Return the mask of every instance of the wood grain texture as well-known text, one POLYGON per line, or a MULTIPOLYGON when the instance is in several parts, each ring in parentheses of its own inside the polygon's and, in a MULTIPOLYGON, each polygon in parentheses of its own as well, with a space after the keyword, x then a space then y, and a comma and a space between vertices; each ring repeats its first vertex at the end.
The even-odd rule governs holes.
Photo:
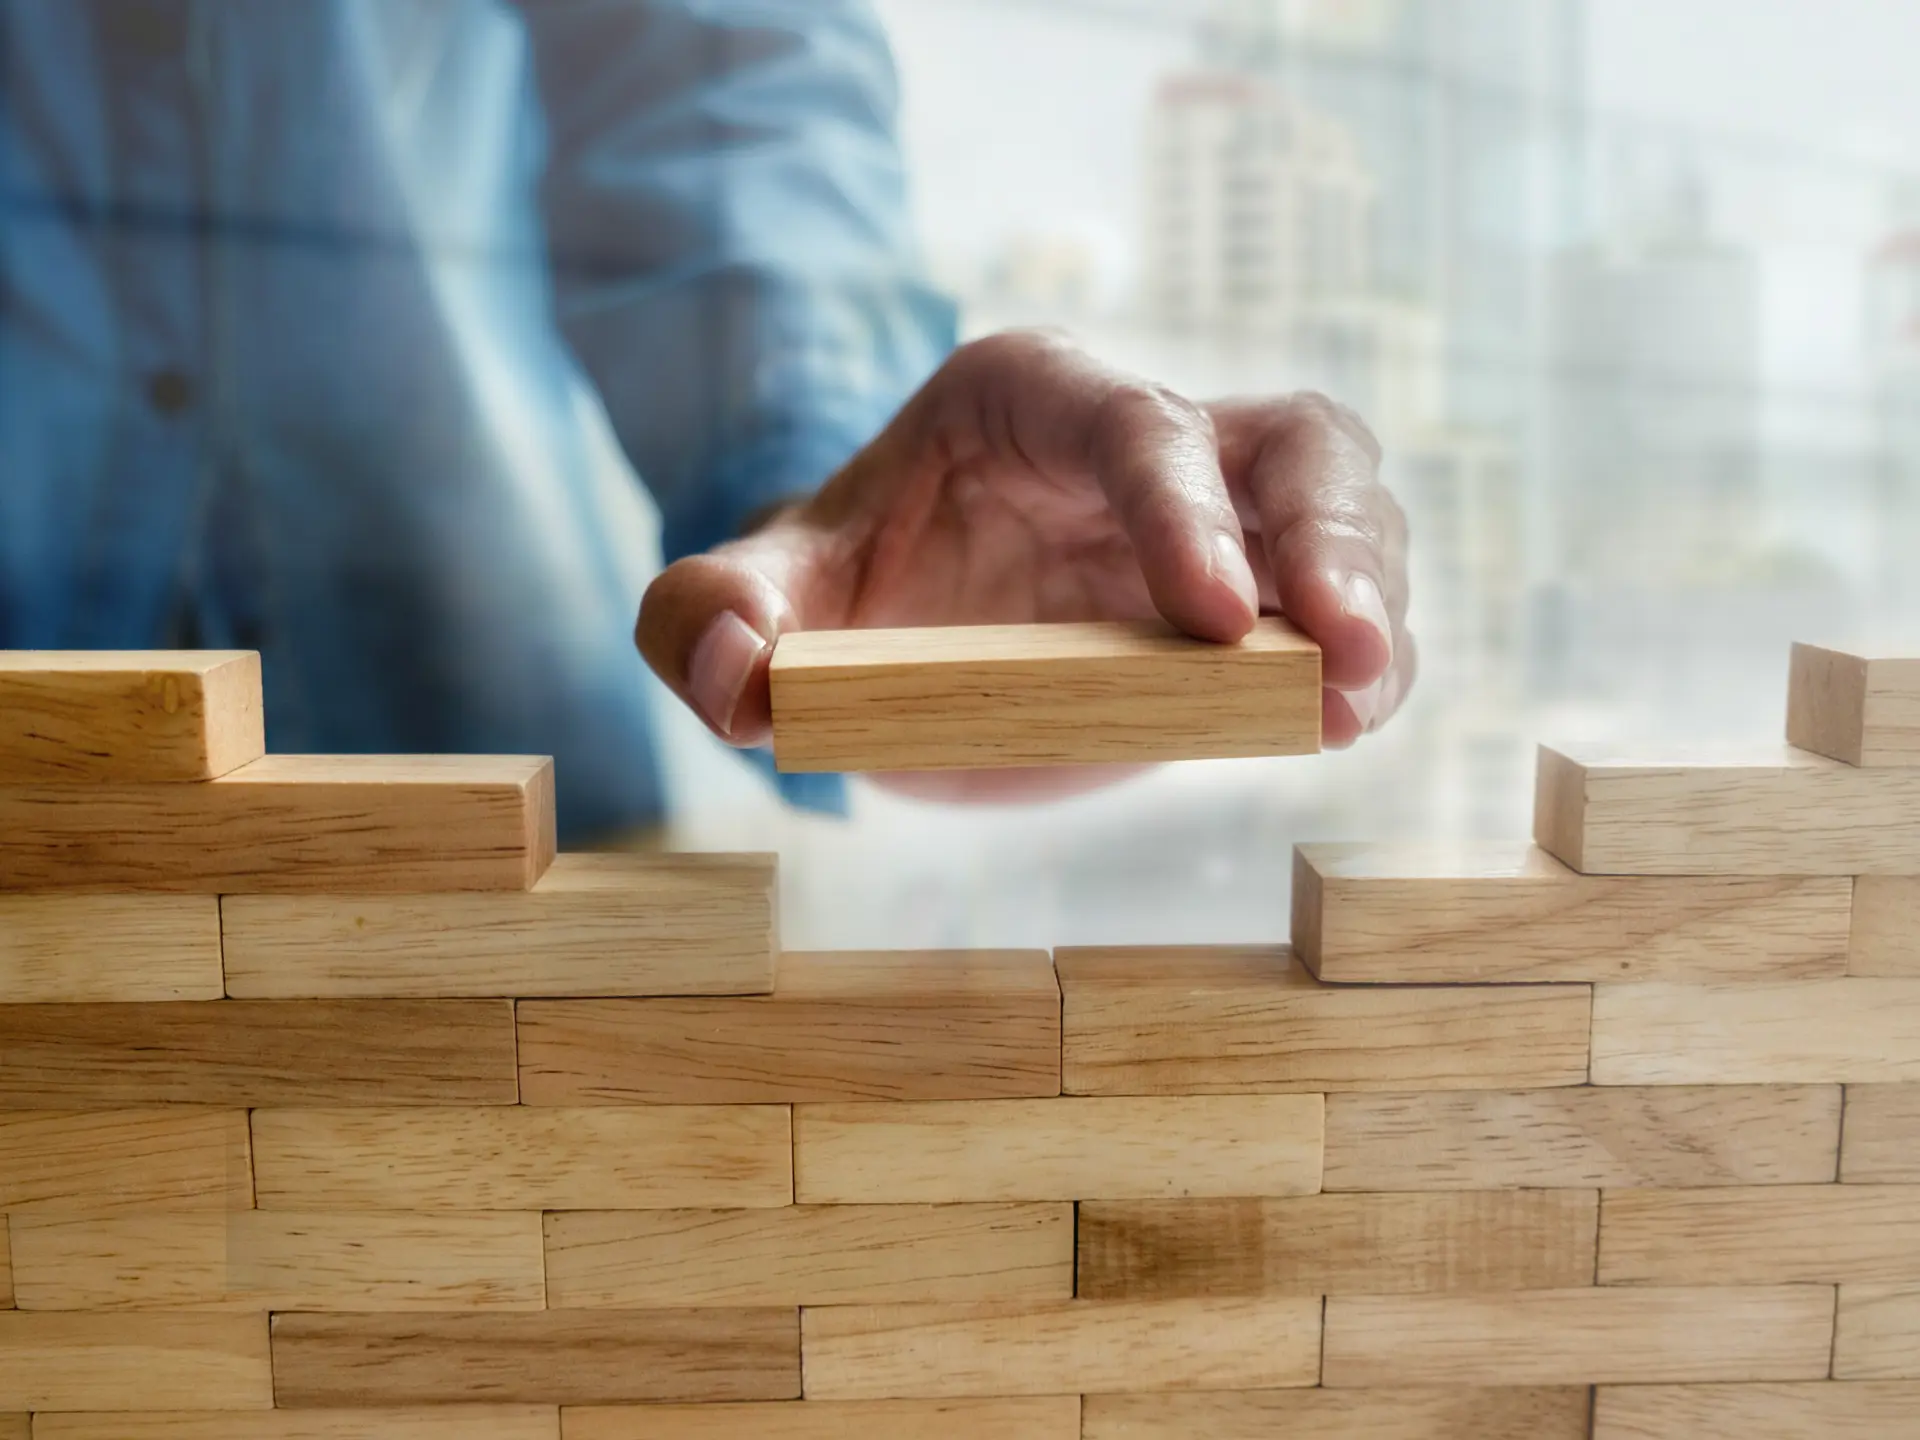
POLYGON ((1452 1385, 1561 1385, 1601 1383, 1683 1383, 1820 1379, 1827 1376, 1833 1332, 1834 1290, 1829 1287, 1728 1288, 1705 1289, 1590 1288, 1474 1296, 1328 1297, 1323 1384, 1333 1387, 1452 1385))
POLYGON ((1283 1436, 1304 1440, 1587 1440, 1590 1398, 1586 1387, 1548 1389, 1311 1390, 1089 1397, 1085 1405, 1084 1440, 1282 1440, 1283 1436))
POLYGON ((265 1410, 273 1405, 266 1316, 46 1314, 0 1312, 0 1407, 8 1410, 112 1412, 197 1408, 211 1410, 265 1410))
POLYGON ((820 1402, 812 1401, 749 1404, 568 1409, 564 1417, 564 1440, 841 1440, 862 1435, 878 1440, 1080 1440, 1081 1401, 1077 1395, 991 1399, 820 1402))
POLYGON ((165 1104, 229 1106, 372 1105, 512 1105, 518 1097, 512 1005, 505 1000, 227 1001, 152 1004, 0 1006, 0 1110, 127 1108, 165 1104))
POLYGON ((1039 1307, 913 1305, 809 1309, 802 1312, 805 1386, 809 1400, 1114 1393, 1135 1391, 1271 1389, 1315 1385, 1319 1375, 1321 1302, 1317 1299, 1278 1298, 1257 1300, 1122 1302, 1078 1301, 1039 1307))
POLYGON ((426 1317, 279 1315, 273 1319, 273 1366, 277 1404, 288 1409, 377 1407, 453 1403, 596 1405, 798 1399, 800 1392, 799 1313, 792 1309, 730 1309, 726 1310, 576 1311, 507 1315, 448 1314, 426 1317))
POLYGON ((1833 1374, 1838 1379, 1920 1379, 1920 1285, 1843 1285, 1840 1290, 1833 1374))
POLYGON ((1840 1383, 1826 1381, 1799 1384, 1646 1386, 1602 1387, 1596 1396, 1594 1440, 1920 1440, 1920 1383, 1840 1383))
POLYGON ((1516 1188, 1673 1187, 1826 1183, 1833 1179, 1839 1157, 1842 1107, 1839 1086, 1704 1086, 1696 1087, 1578 1087, 1546 1090, 1329 1095, 1324 1184, 1326 1191, 1444 1191, 1516 1188))
POLYGON ((1920 766, 1920 659, 1836 650, 1798 643, 1793 646, 1790 670, 1787 740, 1793 745, 1858 767, 1920 766))
POLYGON ((153 1209, 247 1209, 253 1202, 246 1112, 186 1109, 92 1112, 0 1111, 0 1211, 94 1215, 153 1209))
POLYGON ((61 1414, 40 1416, 35 1440, 560 1440, 560 1415, 556 1406, 448 1406, 405 1409, 337 1411, 275 1411, 263 1413, 178 1412, 143 1414, 61 1414))
POLYGON ((23 1413, 18 1414, 0 1414, 0 1440, 32 1440, 31 1427, 31 1417, 23 1413))
POLYGON ((1422 1195, 1324 1195, 1287 1199, 1085 1202, 1078 1207, 1078 1295, 1089 1300, 1542 1290, 1590 1285, 1594 1277, 1600 1199, 1596 1191, 1508 1191, 1422 1195))
POLYGON ((738 1105, 549 1109, 501 1107, 253 1112, 256 1184, 260 1208, 331 1211, 376 1209, 486 1211, 785 1206, 793 1200, 790 1114, 785 1106, 738 1105))
POLYGON ((1609 1191, 1602 1207, 1599 1280, 1602 1284, 1695 1285, 1920 1281, 1920 1186, 1828 1185, 1742 1189, 1609 1191))
POLYGON ((561 854, 531 891, 428 895, 234 896, 222 901, 227 993, 238 997, 559 996, 711 995, 765 993, 774 987, 775 857, 767 854, 561 854))
POLYGON ((1320 749, 1321 682, 1320 649, 1285 622, 1267 617, 1239 644, 1225 645, 1193 640, 1161 621, 797 632, 782 636, 771 661, 773 747, 782 771, 929 770, 1306 754, 1320 749))
POLYGON ((1617 756, 1598 749, 1541 749, 1536 793, 1535 841, 1575 870, 1593 874, 1768 876, 1773 875, 1836 876, 1920 873, 1920 770, 1867 770, 1792 748, 1762 746, 1685 756, 1617 756))
POLYGON ((260 658, 256 653, 231 651, 0 651, 0 785, 119 782, 193 782, 215 778, 261 757, 265 750, 260 658))
POLYGON ((14 1308, 14 1301, 11 1260, 10 1221, 6 1215, 0 1213, 0 1310, 14 1308))
POLYGON ((1845 978, 1792 984, 1629 985, 1595 987, 1592 1041, 1592 1079, 1598 1085, 1873 1083, 1920 1082, 1920 981, 1845 978))
POLYGON ((1871 1183, 1920 1185, 1920 1084, 1901 1086, 1854 1086, 1847 1089, 1845 1131, 1840 1178, 1849 1183, 1871 1183))
POLYGON ((0 1003, 93 1003, 217 999, 224 993, 218 899, 211 896, 141 895, 137 896, 26 892, 0 894, 0 1003))
POLYGON ((835 1204, 1310 1194, 1320 1189, 1323 1137, 1323 1101, 1319 1095, 1062 1098, 1048 1100, 807 1105, 796 1107, 794 1122, 795 1192, 798 1201, 835 1204))
POLYGON ((248 1211, 227 1214, 199 1211, 83 1219, 40 1216, 12 1217, 17 1297, 21 1310, 221 1309, 243 1311, 297 1310, 430 1313, 460 1309, 539 1310, 544 1302, 541 1224, 538 1214, 333 1215, 248 1211))
POLYGON ((648 1308, 662 1307, 873 1304, 913 1301, 1069 1300, 1074 1294, 1074 1207, 1070 1204, 792 1206, 775 1210, 696 1210, 549 1214, 545 1218, 549 1307, 648 1308))
POLYGON ((1849 957, 1849 973, 1857 976, 1920 979, 1920 876, 1862 876, 1855 883, 1849 957))
POLYGON ((1068 1093, 1105 1095, 1234 1093, 1319 1090, 1502 1089, 1585 1084, 1591 999, 1585 986, 1339 988, 1319 982, 1283 948, 1062 949, 1055 954, 1064 1000, 1064 1083, 1068 1093))
POLYGON ((1579 875, 1539 849, 1523 842, 1459 847, 1403 845, 1315 845, 1295 851, 1292 944, 1304 963, 1322 980, 1347 983, 1445 983, 1827 977, 1846 973, 1852 882, 1850 878, 1636 877, 1579 875))
POLYGON ((436 756, 266 756, 214 781, 191 785, 24 786, 0 789, 0 888, 227 893, 525 890, 535 883, 554 857, 553 765, 546 758, 436 756))
POLYGON ((1058 1095, 1060 1079, 1059 995, 1049 957, 1042 951, 794 953, 781 957, 773 995, 743 997, 528 1001, 519 1006, 523 1100, 531 1105, 748 1103, 849 1099, 980 1099, 1058 1095))

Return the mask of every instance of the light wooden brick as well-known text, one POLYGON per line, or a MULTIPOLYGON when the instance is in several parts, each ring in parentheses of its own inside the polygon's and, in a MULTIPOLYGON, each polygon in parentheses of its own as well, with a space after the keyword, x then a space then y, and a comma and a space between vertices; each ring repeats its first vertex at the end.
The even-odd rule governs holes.
POLYGON ((1920 876, 1862 876, 1855 883, 1849 955, 1849 973, 1865 977, 1920 979, 1920 876))
POLYGON ((860 1434, 878 1440, 1080 1440, 1081 1401, 1077 1395, 991 1399, 772 1402, 747 1404, 568 1409, 564 1418, 564 1440, 843 1440, 860 1434))
POLYGON ((1011 1101, 888 1103, 798 1106, 794 1118, 795 1193, 800 1202, 840 1204, 1310 1194, 1320 1189, 1324 1105, 1320 1096, 1117 1097, 1011 1101))
POLYGON ((1321 1302, 1317 1299, 1277 1299, 1132 1302, 1076 1301, 1041 1307, 913 1305, 811 1309, 802 1312, 805 1391, 810 1399, 846 1399, 1107 1393, 1136 1391, 1268 1389, 1315 1385, 1319 1372, 1321 1302))
POLYGON ((1833 1374, 1840 1379, 1920 1379, 1920 1285, 1848 1285, 1841 1286, 1833 1374))
POLYGON ((1084 1440, 1278 1440, 1292 1436, 1302 1440, 1587 1440, 1590 1405, 1589 1390, 1582 1387, 1550 1389, 1309 1390, 1088 1397, 1085 1410, 1084 1440))
POLYGON ((519 1006, 523 1100, 532 1105, 749 1103, 849 1099, 978 1099, 1058 1095, 1060 1086, 1059 992, 1045 951, 794 954, 782 956, 773 995, 713 998, 534 1000, 519 1006))
POLYGON ((1873 653, 1849 652, 1799 643, 1793 645, 1790 672, 1787 738, 1795 746, 1856 766, 1883 767, 1920 765, 1920 660, 1873 653))
POLYGON ((273 1404, 266 1317, 162 1314, 46 1314, 0 1312, 0 1409, 19 1411, 150 1411, 191 1406, 214 1410, 266 1410, 273 1404))
POLYGON ((256 1177, 260 1208, 317 1210, 543 1210, 785 1206, 793 1200, 790 1112, 785 1106, 739 1105, 550 1109, 516 1107, 303 1111, 254 1111, 256 1177))
POLYGON ((208 895, 116 895, 37 892, 0 894, 0 1003, 96 1003, 217 999, 224 993, 218 899, 208 895))
POLYGON ((1594 1440, 1920 1440, 1920 1384, 1823 1382, 1794 1384, 1601 1387, 1596 1400, 1594 1440))
POLYGON ((1078 1094, 1178 1094, 1332 1090, 1503 1089, 1583 1084, 1586 1080, 1591 997, 1586 986, 1412 987, 1345 988, 1322 984, 1282 948, 1063 949, 1055 955, 1064 997, 1065 1089, 1078 1094))
POLYGON ((1841 1091, 1839 1086, 1707 1086, 1699 1087, 1583 1087, 1511 1092, 1442 1092, 1419 1094, 1337 1094, 1328 1097, 1325 1189, 1362 1192, 1604 1187, 1691 1187, 1825 1183, 1836 1175, 1841 1132, 1841 1091))
POLYGON ((22 1414, 0 1414, 0 1440, 32 1440, 31 1429, 32 1422, 30 1415, 22 1414))
POLYGON ((1601 1226, 1600 1282, 1604 1284, 1693 1285, 1920 1281, 1920 1186, 1831 1185, 1743 1189, 1610 1191, 1604 1199, 1601 1226))
POLYGON ((548 1303, 552 1307, 647 1308, 681 1306, 829 1305, 927 1301, 1053 1300, 1074 1295, 1074 1210, 1071 1204, 982 1204, 974 1205, 799 1205, 773 1210, 699 1210, 549 1214, 546 1222, 548 1303))
POLYGON ((275 1411, 267 1413, 180 1412, 145 1414, 66 1414, 41 1416, 34 1440, 560 1440, 560 1417, 557 1407, 486 1405, 451 1405, 408 1409, 336 1411, 275 1411))
POLYGON ((247 1209, 253 1204, 247 1114, 239 1110, 182 1109, 84 1112, 0 1111, 0 1211, 76 1216, 156 1209, 247 1209))
POLYGON ((1850 1183, 1885 1183, 1920 1184, 1920 1084, 1901 1086, 1854 1086, 1847 1089, 1845 1131, 1841 1178, 1850 1183))

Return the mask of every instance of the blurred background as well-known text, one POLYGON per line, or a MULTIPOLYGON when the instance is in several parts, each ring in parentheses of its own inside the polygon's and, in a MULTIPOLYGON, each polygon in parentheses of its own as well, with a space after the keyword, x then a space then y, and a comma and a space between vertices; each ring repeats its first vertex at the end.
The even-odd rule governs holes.
POLYGON ((1012 325, 1058 325, 1123 363, 1198 395, 1318 387, 1361 410, 1385 442, 1389 476, 1411 515, 1422 683, 1390 731, 1341 756, 1172 766, 1100 795, 1037 809, 945 810, 857 786, 848 820, 795 816, 686 717, 672 715, 669 754, 685 846, 781 849, 786 942, 795 948, 1276 940, 1286 935, 1290 846, 1305 839, 1524 836, 1536 741, 1599 734, 1682 741, 1779 735, 1789 640, 1905 626, 1920 604, 1920 105, 1920 6, 1856 0, 880 0, 903 73, 906 145, 928 261, 976 333, 1012 325))

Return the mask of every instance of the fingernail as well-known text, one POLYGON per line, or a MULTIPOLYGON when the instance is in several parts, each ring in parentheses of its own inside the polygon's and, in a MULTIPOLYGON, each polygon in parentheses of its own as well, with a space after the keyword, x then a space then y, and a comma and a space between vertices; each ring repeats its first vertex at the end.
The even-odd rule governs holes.
POLYGON ((734 716, 759 660, 768 647, 767 642, 736 613, 727 610, 713 620, 694 648, 689 665, 688 691, 697 709, 722 735, 730 735, 734 716))
POLYGON ((1209 571, 1217 579, 1235 591, 1251 611, 1257 612, 1259 607, 1258 587, 1241 540, 1222 531, 1214 536, 1209 557, 1209 571))
POLYGON ((1392 624, 1382 594, 1376 582, 1369 576, 1362 574, 1349 575, 1343 590, 1343 608, 1349 617, 1363 621, 1375 628, 1391 651, 1392 624))
POLYGON ((1384 677, 1361 689, 1349 692, 1340 692, 1363 731, 1369 730, 1381 708, 1385 681, 1384 677))

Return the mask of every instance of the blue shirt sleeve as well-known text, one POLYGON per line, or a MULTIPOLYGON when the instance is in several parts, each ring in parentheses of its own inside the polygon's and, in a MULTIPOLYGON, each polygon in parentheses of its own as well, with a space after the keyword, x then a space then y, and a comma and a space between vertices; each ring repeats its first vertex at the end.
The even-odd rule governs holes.
POLYGON ((953 345, 954 309, 921 280, 906 213, 903 169, 896 136, 897 80, 880 22, 862 0, 523 0, 548 132, 543 204, 562 329, 603 398, 622 444, 659 506, 669 561, 728 539, 765 506, 813 490, 872 436, 953 345))

